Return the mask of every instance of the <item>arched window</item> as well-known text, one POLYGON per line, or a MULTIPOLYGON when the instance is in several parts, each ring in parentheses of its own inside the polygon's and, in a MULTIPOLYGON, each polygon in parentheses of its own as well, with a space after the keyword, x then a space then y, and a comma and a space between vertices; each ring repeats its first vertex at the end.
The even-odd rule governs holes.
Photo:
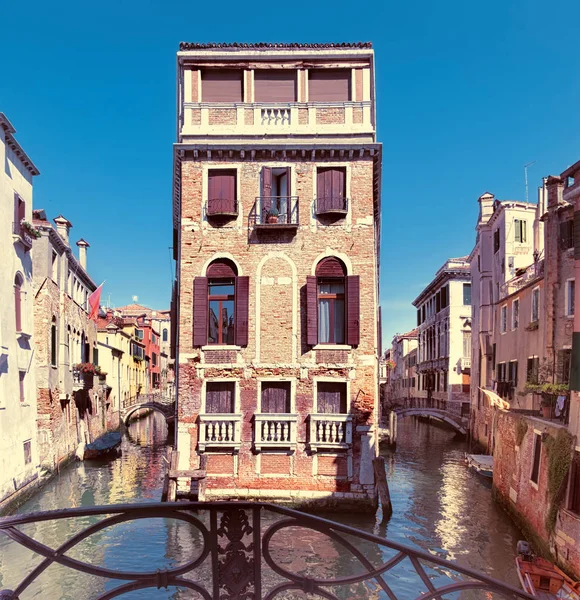
POLYGON ((22 328, 23 322, 22 316, 23 308, 22 289, 24 281, 22 275, 19 273, 15 275, 14 286, 15 316, 15 326, 17 332, 22 332, 22 328))
POLYGON ((51 324, 50 350, 50 364, 53 366, 57 366, 57 336, 56 317, 53 316, 51 324))
POLYGON ((193 346, 216 345, 247 345, 248 335, 248 311, 249 277, 238 276, 236 264, 227 259, 219 259, 212 262, 207 269, 206 277, 197 277, 194 281, 194 304, 193 313, 194 319, 193 346))
POLYGON ((360 305, 359 292, 359 276, 347 276, 347 271, 344 263, 335 257, 327 257, 320 261, 316 268, 316 275, 307 277, 307 341, 308 345, 325 344, 341 344, 358 345, 360 337, 359 326, 360 305))
POLYGON ((162 332, 162 340, 163 342, 167 342, 168 340, 168 329, 166 328, 164 328, 162 332))

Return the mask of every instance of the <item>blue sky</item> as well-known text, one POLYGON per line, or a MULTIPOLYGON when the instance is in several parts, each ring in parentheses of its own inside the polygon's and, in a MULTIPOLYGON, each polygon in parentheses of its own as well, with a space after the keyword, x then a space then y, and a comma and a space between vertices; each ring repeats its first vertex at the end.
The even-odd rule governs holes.
POLYGON ((97 3, 31 1, 7 3, 2 9, 0 108, 17 128, 17 138, 42 172, 35 182, 35 207, 45 208, 51 218, 61 213, 73 223, 72 238, 89 240, 89 272, 98 283, 106 278, 104 297, 117 306, 130 302, 134 294, 144 304, 161 309, 169 305, 171 273, 171 146, 175 139, 175 53, 180 41, 323 41, 373 41, 376 54, 379 141, 384 144, 382 273, 381 296, 384 338, 414 327, 415 313, 411 303, 447 257, 468 254, 473 246, 478 197, 486 190, 503 199, 524 199, 524 163, 538 161, 529 170, 531 199, 544 175, 557 174, 579 158, 580 102, 579 51, 574 27, 580 20, 579 1, 495 0, 479 3, 462 0, 357 3, 325 0, 314 3, 168 2, 104 1, 97 3))

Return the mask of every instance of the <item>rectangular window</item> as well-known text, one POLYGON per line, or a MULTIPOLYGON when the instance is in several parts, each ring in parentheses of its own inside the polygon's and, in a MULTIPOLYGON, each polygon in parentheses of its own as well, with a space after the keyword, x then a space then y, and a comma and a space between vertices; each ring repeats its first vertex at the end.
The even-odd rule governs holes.
POLYGON ((236 188, 237 184, 236 169, 209 169, 208 173, 207 215, 226 214, 237 214, 237 192, 236 188))
POLYGON ((318 343, 345 344, 345 297, 344 280, 338 279, 319 279, 318 286, 318 343))
POLYGON ((234 345, 235 322, 234 317, 235 293, 235 285, 233 280, 221 279, 209 280, 208 288, 209 294, 209 315, 208 344, 234 345))
POLYGON ((54 321, 51 325, 51 346, 50 352, 51 358, 50 358, 52 366, 57 366, 57 331, 56 324, 54 321))
POLYGON ((494 253, 498 252, 500 248, 500 232, 499 228, 494 231, 494 253))
POLYGON ((570 384, 570 379, 571 361, 572 353, 571 349, 565 349, 558 352, 558 370, 557 374, 559 383, 564 384, 570 384))
POLYGON ((566 281, 565 296, 565 301, 566 305, 565 307, 566 313, 565 311, 566 316, 573 316, 575 309, 575 279, 570 279, 566 281))
POLYGON ((443 371, 443 375, 442 373, 443 379, 443 391, 446 392, 447 392, 448 388, 448 371, 443 371))
POLYGON ((519 325, 519 306, 520 302, 519 299, 515 299, 512 304, 512 326, 511 324, 512 330, 513 330, 517 329, 519 325))
POLYGON ((254 71, 254 102, 261 102, 272 103, 281 102, 297 102, 297 73, 295 70, 283 69, 260 69, 254 71))
POLYGON ((512 384, 513 388, 517 386, 518 378, 518 360, 514 361, 510 361, 508 364, 508 381, 512 384))
POLYGON ((532 299, 531 318, 531 322, 535 322, 539 320, 539 311, 540 289, 535 287, 532 291, 532 299))
POLYGON ((24 442, 23 446, 24 454, 24 459, 25 465, 26 465, 30 464, 32 460, 31 453, 31 440, 29 440, 24 442))
POLYGON ((243 70, 214 69, 202 70, 202 102, 222 102, 226 103, 243 102, 243 70))
POLYGON ((571 219, 560 223, 560 235, 561 249, 566 250, 574 247, 574 221, 575 220, 571 219))
POLYGON ((570 472, 568 496, 568 509, 576 514, 580 514, 580 451, 575 451, 570 467, 570 472))
POLYGON ((319 381, 316 386, 316 412, 321 413, 346 414, 348 411, 346 404, 346 382, 337 382, 319 381))
POLYGON ((235 413, 235 382, 207 382, 206 387, 206 405, 205 409, 206 413, 235 413))
POLYGON ((539 357, 529 357, 527 360, 527 383, 537 384, 539 376, 539 357))
POLYGON ((515 242, 525 243, 527 239, 527 222, 519 219, 514 219, 515 235, 515 242))
POLYGON ((26 372, 24 371, 19 371, 19 391, 20 399, 21 403, 24 403, 26 399, 25 394, 25 378, 26 372))
POLYGON ((504 334, 507 330, 507 305, 505 305, 501 307, 500 325, 500 332, 504 334))
POLYGON ((463 357, 466 358, 470 358, 471 356, 471 332, 467 331, 463 331, 463 357))
POLYGON ((144 334, 143 330, 139 329, 135 329, 135 337, 140 340, 143 340, 144 336, 144 334))
POLYGON ((309 69, 309 77, 308 102, 345 102, 350 100, 351 96, 351 71, 346 69, 309 69))
POLYGON ((463 286, 463 305, 471 305, 471 284, 469 283, 464 283, 463 286))
POLYGON ((261 413, 272 413, 285 414, 291 412, 291 382, 262 382, 261 387, 261 413))
POLYGON ((541 434, 535 432, 534 437, 534 446, 533 463, 530 478, 531 481, 537 484, 539 480, 539 474, 541 455, 541 444, 542 446, 541 438, 541 434))
POLYGON ((325 167, 323 168, 317 168, 317 202, 316 209, 318 213, 337 211, 344 211, 347 209, 346 194, 346 167, 325 167))
POLYGON ((54 282, 58 284, 58 256, 56 251, 52 250, 51 263, 51 277, 54 282))

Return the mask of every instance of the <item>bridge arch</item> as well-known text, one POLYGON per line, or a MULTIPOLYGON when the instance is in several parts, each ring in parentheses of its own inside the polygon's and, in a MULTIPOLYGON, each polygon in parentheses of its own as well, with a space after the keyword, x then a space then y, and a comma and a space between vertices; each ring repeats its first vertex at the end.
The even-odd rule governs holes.
POLYGON ((410 416, 421 416, 433 418, 448 424, 459 433, 463 435, 467 435, 467 427, 463 424, 462 419, 443 410, 428 408, 407 408, 405 409, 398 409, 394 411, 398 419, 410 416))
POLYGON ((146 409, 151 409, 163 415, 168 424, 173 421, 174 417, 173 409, 168 406, 159 404, 154 402, 144 402, 146 403, 137 404, 130 407, 122 414, 122 419, 125 426, 129 426, 129 420, 132 415, 139 410, 146 409))

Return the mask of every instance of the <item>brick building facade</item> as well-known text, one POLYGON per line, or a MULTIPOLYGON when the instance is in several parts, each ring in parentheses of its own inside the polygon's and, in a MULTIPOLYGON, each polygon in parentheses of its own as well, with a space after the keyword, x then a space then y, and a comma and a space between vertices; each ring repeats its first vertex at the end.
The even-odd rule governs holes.
POLYGON ((377 452, 376 431, 378 416, 378 271, 381 147, 375 141, 373 54, 370 45, 262 45, 215 47, 183 43, 178 54, 178 141, 174 150, 174 217, 177 270, 177 379, 178 413, 177 446, 181 469, 202 468, 206 474, 201 496, 206 499, 247 497, 370 510, 377 506, 371 462, 377 452))

